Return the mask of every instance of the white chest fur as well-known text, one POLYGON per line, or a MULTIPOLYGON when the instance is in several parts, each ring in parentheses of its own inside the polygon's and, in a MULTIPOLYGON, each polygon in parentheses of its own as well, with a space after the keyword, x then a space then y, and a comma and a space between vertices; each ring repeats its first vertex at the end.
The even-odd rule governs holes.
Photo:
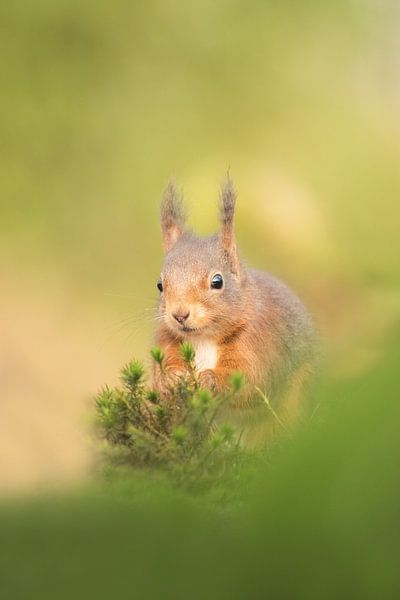
POLYGON ((218 351, 217 344, 213 341, 209 339, 193 339, 191 342, 194 348, 195 352, 195 361, 196 369, 200 372, 209 369, 215 369, 218 357, 218 351))

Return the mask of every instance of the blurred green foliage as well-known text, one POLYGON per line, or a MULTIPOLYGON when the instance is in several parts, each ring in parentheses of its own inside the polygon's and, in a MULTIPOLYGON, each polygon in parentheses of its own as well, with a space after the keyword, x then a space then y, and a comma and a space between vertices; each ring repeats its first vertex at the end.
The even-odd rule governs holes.
POLYGON ((151 294, 159 267, 158 199, 169 176, 174 174, 187 190, 196 222, 204 229, 210 229, 218 185, 229 165, 239 188, 239 237, 245 242, 247 253, 265 267, 285 269, 294 278, 302 264, 287 267, 287 257, 267 234, 258 214, 268 199, 263 179, 272 167, 316 198, 334 241, 334 254, 328 256, 322 240, 307 268, 341 270, 358 280, 399 281, 392 248, 399 245, 395 218, 399 216, 396 197, 400 188, 397 100, 398 76, 395 66, 396 10, 393 3, 357 2, 341 0, 313 2, 226 1, 205 4, 151 1, 146 4, 121 0, 115 2, 26 0, 17 7, 6 3, 0 8, 1 92, 1 231, 4 248, 30 261, 43 261, 66 271, 96 294, 106 279, 109 289, 141 289, 151 294), (143 253, 148 259, 141 269, 131 263, 143 253))
POLYGON ((398 434, 399 411, 398 392, 399 347, 394 343, 390 354, 366 377, 350 386, 329 387, 330 408, 294 438, 285 441, 265 460, 243 468, 240 479, 219 481, 218 486, 195 494, 175 487, 150 471, 110 476, 108 482, 68 496, 48 496, 29 501, 3 501, 0 513, 0 532, 3 548, 0 560, 2 592, 6 598, 105 598, 124 595, 142 598, 273 598, 336 599, 340 597, 364 600, 397 598, 400 591, 398 560, 400 548, 399 519, 400 487, 398 476, 400 453, 398 434))

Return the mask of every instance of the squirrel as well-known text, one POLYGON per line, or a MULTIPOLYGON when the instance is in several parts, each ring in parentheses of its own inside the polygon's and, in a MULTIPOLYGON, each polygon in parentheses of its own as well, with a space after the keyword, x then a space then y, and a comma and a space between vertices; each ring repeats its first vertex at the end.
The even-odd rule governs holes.
MULTIPOLYGON (((170 181, 161 201, 161 226, 164 254, 162 271, 157 283, 160 294, 158 309, 158 327, 155 341, 164 353, 164 371, 172 377, 181 375, 185 368, 180 349, 181 342, 190 342, 195 350, 195 366, 202 386, 216 392, 226 390, 232 372, 242 372, 252 393, 237 401, 236 408, 258 421, 256 406, 249 400, 256 386, 261 389, 272 405, 278 407, 283 403, 287 413, 298 413, 305 389, 315 370, 317 335, 311 318, 300 300, 286 285, 272 275, 248 267, 239 256, 233 226, 236 196, 232 180, 228 175, 220 191, 220 231, 210 237, 197 237, 186 229, 186 215, 181 195, 170 181)), ((162 391, 163 381, 159 367, 155 364, 154 387, 162 391)))

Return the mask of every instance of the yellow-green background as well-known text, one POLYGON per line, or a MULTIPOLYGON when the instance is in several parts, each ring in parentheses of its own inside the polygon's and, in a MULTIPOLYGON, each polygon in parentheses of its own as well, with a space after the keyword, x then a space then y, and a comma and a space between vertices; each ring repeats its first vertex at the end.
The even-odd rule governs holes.
POLYGON ((216 201, 221 180, 229 167, 238 191, 236 230, 241 252, 250 263, 284 278, 301 296, 314 315, 325 340, 327 371, 340 382, 364 377, 384 355, 387 340, 399 318, 400 72, 400 12, 396 2, 354 1, 179 1, 28 0, 1 4, 0 13, 0 386, 2 417, 0 423, 0 484, 3 491, 66 481, 82 475, 91 462, 85 422, 90 394, 105 382, 114 382, 122 362, 134 356, 147 357, 155 325, 152 319, 161 254, 158 215, 159 198, 170 176, 174 176, 185 192, 193 226, 201 233, 213 232, 217 225, 216 201))

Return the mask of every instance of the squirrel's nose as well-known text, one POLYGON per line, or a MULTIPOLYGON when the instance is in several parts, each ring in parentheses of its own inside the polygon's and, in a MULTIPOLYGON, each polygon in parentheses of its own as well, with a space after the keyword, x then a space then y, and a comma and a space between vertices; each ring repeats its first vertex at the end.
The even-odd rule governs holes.
POLYGON ((182 325, 187 319, 188 318, 190 313, 188 312, 184 314, 181 314, 173 313, 173 315, 172 315, 175 319, 177 321, 182 325))

